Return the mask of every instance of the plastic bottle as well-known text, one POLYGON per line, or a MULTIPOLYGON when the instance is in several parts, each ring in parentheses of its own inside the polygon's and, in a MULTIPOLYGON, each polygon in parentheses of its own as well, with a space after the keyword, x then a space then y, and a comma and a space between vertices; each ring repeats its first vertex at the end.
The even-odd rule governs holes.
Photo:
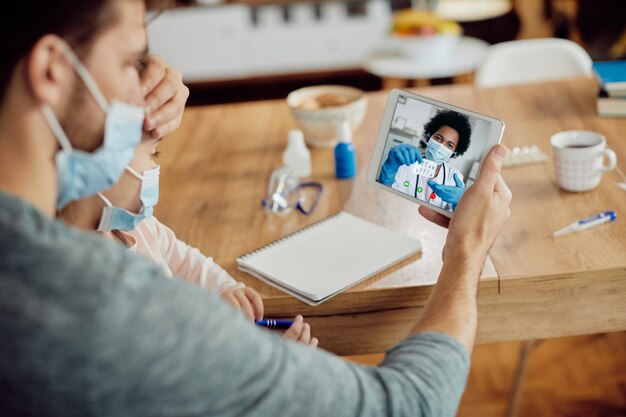
POLYGON ((357 167, 356 160, 356 153, 354 145, 352 142, 352 131, 350 125, 346 120, 337 125, 336 131, 336 135, 338 142, 334 149, 335 163, 335 173, 337 178, 342 179, 347 179, 355 176, 357 167))
POLYGON ((288 132, 288 144, 286 149, 283 154, 283 163, 290 168, 295 176, 299 178, 307 177, 311 175, 311 155, 305 144, 304 140, 303 131, 296 129, 294 129, 288 132))

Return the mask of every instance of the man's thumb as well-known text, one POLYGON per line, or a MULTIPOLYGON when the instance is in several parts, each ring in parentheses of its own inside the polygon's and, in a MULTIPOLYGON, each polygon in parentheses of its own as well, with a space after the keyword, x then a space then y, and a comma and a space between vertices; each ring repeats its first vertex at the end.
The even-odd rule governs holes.
POLYGON ((479 177, 476 182, 488 188, 493 189, 499 176, 500 176, 502 163, 503 158, 508 154, 508 149, 503 145, 497 143, 491 150, 484 160, 479 177))

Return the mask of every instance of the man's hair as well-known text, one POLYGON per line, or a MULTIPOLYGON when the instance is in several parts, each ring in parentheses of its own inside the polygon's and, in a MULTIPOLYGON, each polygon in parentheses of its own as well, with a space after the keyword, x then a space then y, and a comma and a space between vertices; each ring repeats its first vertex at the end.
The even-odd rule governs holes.
MULTIPOLYGON (((116 18, 111 6, 115 1, 131 1, 128 0, 10 0, 10 6, 5 8, 0 15, 0 32, 3 40, 2 44, 0 72, 0 103, 2 103, 16 66, 21 59, 29 53, 37 42, 44 36, 50 34, 55 34, 65 39, 76 53, 80 56, 84 56, 99 33, 114 23, 116 18)), ((167 0, 141 0, 146 2, 147 8, 152 9, 166 6, 167 0)))
POLYGON ((468 117, 455 111, 447 110, 439 110, 424 126, 424 135, 429 140, 442 126, 447 126, 455 130, 458 135, 458 143, 456 147, 455 152, 458 156, 463 155, 468 149, 470 145, 471 127, 468 117))

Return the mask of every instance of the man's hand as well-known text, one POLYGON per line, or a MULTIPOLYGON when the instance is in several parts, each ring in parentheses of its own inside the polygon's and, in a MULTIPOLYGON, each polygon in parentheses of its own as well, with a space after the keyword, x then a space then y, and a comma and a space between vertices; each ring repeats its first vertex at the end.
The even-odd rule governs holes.
POLYGON ((311 337, 311 329, 309 324, 304 322, 302 315, 297 315, 294 320, 292 326, 282 335, 285 339, 299 342, 312 347, 315 348, 317 347, 319 342, 316 337, 311 337))
POLYGON ((496 145, 485 159, 478 179, 463 195, 452 218, 452 220, 423 206, 419 208, 420 214, 429 220, 443 227, 450 227, 446 242, 445 253, 455 252, 455 256, 468 254, 472 257, 483 262, 495 239, 510 215, 510 204, 512 196, 500 173, 502 160, 508 151, 503 145, 496 145))
POLYGON ((189 95, 189 89, 182 83, 182 75, 180 71, 167 66, 163 58, 155 55, 147 55, 146 60, 146 66, 142 74, 142 88, 145 99, 146 111, 146 117, 144 123, 144 129, 149 132, 153 138, 161 138, 171 133, 179 127, 181 123, 186 102, 189 95))
POLYGON ((494 241, 510 214, 511 193, 501 177, 500 171, 502 160, 508 151, 503 145, 496 145, 485 159, 478 179, 463 195, 451 220, 422 206, 418 209, 424 217, 444 227, 449 226, 449 231, 443 253, 443 265, 437 283, 431 293, 421 316, 413 330, 413 333, 432 331, 444 333, 458 340, 471 354, 475 340, 478 318, 476 297, 480 272, 484 264, 485 258, 494 241))
POLYGON ((252 320, 260 320, 263 318, 264 308, 261 296, 254 289, 248 287, 238 288, 222 291, 219 296, 226 302, 236 308, 241 310, 245 316, 252 320))

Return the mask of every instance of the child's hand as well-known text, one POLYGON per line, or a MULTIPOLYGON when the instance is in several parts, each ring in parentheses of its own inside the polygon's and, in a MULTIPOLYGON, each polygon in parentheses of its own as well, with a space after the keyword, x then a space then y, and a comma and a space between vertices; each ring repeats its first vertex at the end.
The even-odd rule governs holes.
POLYGON ((245 316, 252 320, 260 320, 263 318, 264 308, 261 296, 253 289, 248 287, 238 288, 226 290, 220 293, 220 297, 226 302, 236 308, 241 310, 245 316))
POLYGON ((311 337, 311 329, 309 324, 305 323, 302 315, 297 315, 291 327, 285 331, 283 335, 284 339, 296 341, 315 348, 317 347, 319 342, 316 337, 311 337))

